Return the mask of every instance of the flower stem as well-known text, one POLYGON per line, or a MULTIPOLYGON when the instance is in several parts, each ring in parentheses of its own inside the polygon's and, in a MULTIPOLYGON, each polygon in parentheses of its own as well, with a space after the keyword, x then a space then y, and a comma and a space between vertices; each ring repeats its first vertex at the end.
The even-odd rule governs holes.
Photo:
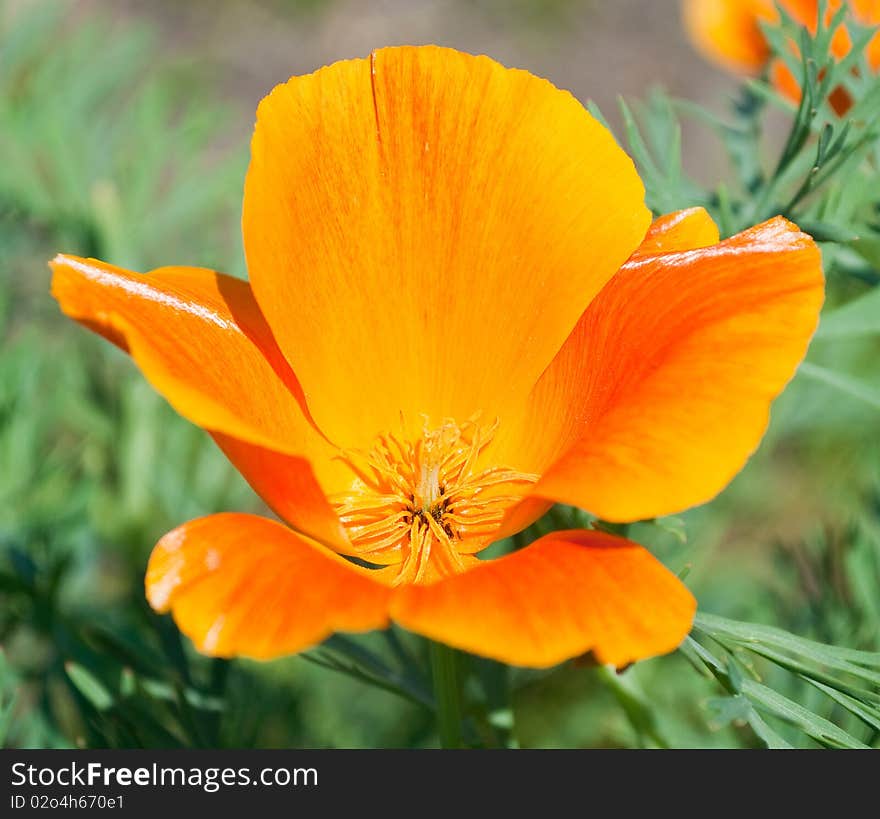
POLYGON ((458 660, 455 650, 436 642, 430 642, 430 656, 434 693, 436 701, 438 734, 443 748, 461 748, 461 700, 458 675, 458 660))

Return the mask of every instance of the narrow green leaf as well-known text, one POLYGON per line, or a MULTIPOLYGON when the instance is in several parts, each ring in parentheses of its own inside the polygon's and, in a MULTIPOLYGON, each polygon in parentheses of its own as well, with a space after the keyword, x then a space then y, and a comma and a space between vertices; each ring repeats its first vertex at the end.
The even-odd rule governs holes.
POLYGON ((747 719, 750 726, 758 737, 763 741, 768 749, 775 750, 789 750, 794 747, 789 743, 768 725, 761 717, 753 707, 747 719))
POLYGON ((99 711, 109 709, 114 703, 114 698, 107 688, 86 668, 74 662, 65 663, 66 674, 76 689, 99 711))
POLYGON ((880 409, 880 390, 852 376, 838 373, 824 367, 805 361, 801 366, 799 372, 810 379, 830 386, 854 398, 880 409))
POLYGON ((829 645, 798 636, 779 628, 765 625, 738 621, 699 611, 695 617, 695 626, 712 636, 727 636, 746 646, 762 643, 815 659, 819 662, 827 664, 852 663, 869 668, 880 669, 880 652, 870 652, 829 645))
POLYGON ((822 340, 848 338, 855 338, 868 335, 880 334, 880 286, 847 304, 840 307, 823 316, 815 337, 822 340))
POLYGON ((848 695, 832 687, 815 680, 804 677, 807 681, 860 719, 867 725, 875 730, 880 732, 880 709, 871 707, 848 695))
POLYGON ((799 728, 818 742, 829 747, 860 749, 870 748, 847 732, 788 698, 766 686, 749 679, 743 679, 742 691, 758 708, 783 720, 799 728))

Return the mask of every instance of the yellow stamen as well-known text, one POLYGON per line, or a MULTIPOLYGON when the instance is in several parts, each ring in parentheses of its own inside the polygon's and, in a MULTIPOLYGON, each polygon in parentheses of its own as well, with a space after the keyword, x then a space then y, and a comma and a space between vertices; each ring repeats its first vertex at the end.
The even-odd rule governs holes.
POLYGON ((492 466, 480 469, 476 466, 496 434, 498 423, 480 427, 475 416, 460 425, 449 419, 433 430, 426 424, 420 437, 413 442, 392 433, 379 436, 370 451, 350 451, 341 456, 356 477, 352 489, 331 499, 352 544, 354 554, 370 562, 400 565, 395 583, 420 583, 465 569, 463 554, 470 555, 487 545, 508 509, 522 497, 525 487, 539 479, 537 475, 517 471, 505 466, 492 466), (466 549, 462 550, 463 541, 469 541, 466 549))

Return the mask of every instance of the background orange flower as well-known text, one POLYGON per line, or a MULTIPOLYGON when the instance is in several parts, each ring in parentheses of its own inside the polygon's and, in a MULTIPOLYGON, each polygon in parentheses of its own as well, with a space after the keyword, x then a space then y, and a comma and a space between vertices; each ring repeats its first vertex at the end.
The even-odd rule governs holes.
MULTIPOLYGON (((683 5, 685 23, 692 40, 705 56, 726 68, 737 73, 756 75, 765 68, 770 57, 770 50, 760 26, 760 22, 777 23, 779 19, 776 2, 772 0, 684 0, 683 5)), ((831 0, 827 4, 826 25, 843 4, 847 5, 854 20, 864 26, 880 26, 880 2, 876 0, 831 0)), ((779 4, 796 21, 815 33, 818 21, 818 0, 782 0, 779 4)), ((800 81, 782 60, 777 58, 770 65, 771 80, 778 89, 796 103, 800 98, 800 81)), ((851 37, 843 24, 834 34, 832 41, 832 55, 839 60, 851 50, 851 37)), ((868 63, 875 71, 880 69, 880 32, 871 39, 865 52, 868 63)), ((838 113, 842 113, 852 104, 844 89, 837 89, 831 101, 838 113)))

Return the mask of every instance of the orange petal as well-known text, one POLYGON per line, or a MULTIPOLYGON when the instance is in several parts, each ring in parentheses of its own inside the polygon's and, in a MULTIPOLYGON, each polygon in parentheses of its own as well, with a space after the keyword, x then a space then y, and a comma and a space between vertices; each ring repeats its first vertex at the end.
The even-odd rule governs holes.
POLYGON ((225 454, 254 490, 276 514, 294 528, 341 552, 351 552, 351 547, 337 516, 326 497, 350 489, 353 477, 352 471, 332 456, 316 452, 311 461, 255 445, 218 432, 212 432, 212 437, 225 454))
MULTIPOLYGON (((769 72, 770 81, 777 91, 796 105, 801 101, 801 88, 799 79, 794 74, 786 63, 781 58, 776 58, 771 62, 769 72)), ((831 107, 839 116, 843 116, 852 105, 852 98, 845 86, 841 85, 833 89, 828 96, 828 100, 831 107)))
POLYGON ((298 389, 295 378, 283 358, 273 353, 274 342, 247 283, 209 270, 194 268, 164 268, 143 276, 94 260, 59 255, 51 264, 53 271, 52 292, 66 314, 107 337, 131 353, 150 382, 184 416, 196 424, 284 450, 302 434, 289 419, 304 415, 294 391, 298 389))
POLYGON ((528 415, 519 423, 523 437, 531 423, 558 430, 557 451, 564 450, 566 436, 577 441, 534 487, 535 495, 583 507, 609 521, 629 521, 673 513, 711 499, 731 480, 757 446, 768 422, 770 404, 791 378, 815 329, 824 294, 820 254, 812 239, 780 216, 707 249, 635 258, 626 264, 588 308, 577 328, 533 391, 528 415))
POLYGON ((480 410, 491 421, 511 399, 522 399, 560 346, 591 298, 635 248, 649 224, 641 183, 631 162, 608 133, 571 95, 523 71, 507 69, 491 60, 437 47, 403 47, 378 50, 368 59, 341 62, 277 87, 260 105, 245 193, 243 225, 250 278, 257 300, 302 384, 317 424, 341 446, 365 446, 379 433, 399 428, 401 413, 418 433, 425 413, 437 423, 449 416, 461 422, 480 410))
POLYGON ((769 76, 770 80, 775 89, 794 104, 799 104, 801 97, 801 89, 799 81, 784 60, 780 58, 776 58, 770 63, 769 76))
POLYGON ((246 449, 247 442, 288 453, 286 483, 297 486, 297 493, 286 500, 285 518, 299 529, 328 542, 338 543, 344 540, 338 520, 323 497, 306 457, 315 463, 325 481, 333 476, 330 459, 336 453, 305 415, 303 396, 293 373, 278 349, 246 282, 208 270, 193 268, 163 268, 143 276, 97 261, 60 255, 53 263, 53 292, 65 313, 129 351, 151 384, 187 419, 221 436, 246 449))
POLYGON ((662 215, 653 222, 640 245, 634 253, 632 257, 695 249, 713 245, 719 241, 719 231, 711 217, 701 206, 662 215))
MULTIPOLYGON (((560 457, 579 435, 584 417, 584 392, 592 389, 591 357, 582 355, 583 334, 585 326, 584 318, 543 375, 527 400, 503 419, 492 453, 498 460, 524 472, 542 474, 560 457), (542 429, 542 435, 533 434, 536 429, 542 429)), ((652 223, 640 245, 632 255, 630 261, 655 254, 697 249, 717 244, 720 232, 711 217, 701 206, 661 215, 652 223)), ((512 509, 499 533, 499 537, 519 531, 531 523, 546 510, 548 502, 533 498, 512 509)))
MULTIPOLYGON (((770 81, 779 92, 796 104, 801 100, 801 78, 793 73, 783 59, 775 58, 770 67, 770 81)), ((863 26, 877 26, 880 22, 880 2, 876 0, 848 0, 850 13, 853 19, 863 26)), ((815 32, 818 18, 817 0, 789 0, 784 4, 795 20, 806 26, 811 32, 815 32)), ((831 54, 839 60, 846 56, 852 48, 852 40, 845 22, 834 33, 831 43, 831 54)), ((851 108, 853 100, 845 86, 838 86, 831 91, 828 99, 832 109, 841 117, 851 108)), ((869 66, 875 70, 880 69, 880 31, 866 44, 865 55, 869 66)), ((831 0, 827 5, 825 22, 828 26, 841 6, 841 0, 831 0)), ((798 44, 792 41, 792 53, 799 54, 798 44)), ((819 73, 820 80, 824 72, 819 73)))
POLYGON ((682 0, 685 26, 695 46, 710 60, 737 73, 758 74, 769 56, 769 48, 759 24, 760 19, 772 21, 778 19, 772 0, 682 0))
POLYGON ((673 650, 688 633, 697 603, 683 584, 645 549, 626 540, 595 531, 569 531, 553 533, 514 553, 427 586, 411 586, 396 588, 391 605, 391 617, 406 628, 458 648, 517 666, 547 667, 591 650, 600 662, 622 667, 634 661, 673 650))
POLYGON ((177 625, 203 653, 221 657, 242 656, 265 660, 306 649, 338 631, 360 632, 386 627, 389 588, 371 577, 370 573, 301 537, 277 522, 251 515, 227 513, 196 519, 167 533, 155 547, 146 572, 146 593, 151 606, 159 612, 172 611, 177 625))
POLYGON ((272 511, 296 530, 342 553, 351 553, 351 545, 339 519, 327 498, 331 495, 345 490, 351 485, 352 473, 330 456, 323 453, 311 453, 312 460, 261 447, 219 432, 212 432, 211 436, 233 465, 272 511))
MULTIPOLYGON (((854 13, 862 24, 868 26, 880 26, 880 0, 853 0, 854 13)), ((865 51, 868 64, 876 71, 880 70, 880 30, 878 30, 868 44, 865 51)))

